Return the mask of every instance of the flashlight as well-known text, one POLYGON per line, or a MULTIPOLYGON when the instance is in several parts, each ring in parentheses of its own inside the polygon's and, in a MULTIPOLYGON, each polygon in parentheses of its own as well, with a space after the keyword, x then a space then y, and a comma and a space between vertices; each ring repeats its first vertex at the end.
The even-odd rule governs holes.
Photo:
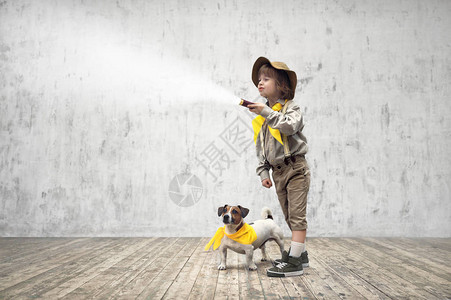
POLYGON ((241 99, 240 103, 238 104, 245 107, 249 107, 247 106, 251 104, 255 104, 255 103, 248 101, 244 99, 241 99))

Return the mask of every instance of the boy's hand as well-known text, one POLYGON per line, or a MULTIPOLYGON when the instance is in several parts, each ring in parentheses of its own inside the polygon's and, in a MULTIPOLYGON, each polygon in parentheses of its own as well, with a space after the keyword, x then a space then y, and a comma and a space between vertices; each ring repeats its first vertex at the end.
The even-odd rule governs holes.
POLYGON ((262 103, 256 103, 254 104, 249 104, 248 107, 250 111, 256 114, 260 114, 263 109, 266 105, 262 103))
POLYGON ((262 181, 262 185, 267 188, 273 187, 272 186, 272 181, 268 178, 263 180, 262 181))

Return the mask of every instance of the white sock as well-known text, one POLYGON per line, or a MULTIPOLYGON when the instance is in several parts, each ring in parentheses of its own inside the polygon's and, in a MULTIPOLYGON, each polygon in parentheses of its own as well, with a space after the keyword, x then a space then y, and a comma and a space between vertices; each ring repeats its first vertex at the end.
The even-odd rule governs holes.
POLYGON ((296 257, 300 257, 301 253, 305 251, 305 245, 306 244, 302 243, 291 241, 291 247, 290 251, 289 256, 296 257))

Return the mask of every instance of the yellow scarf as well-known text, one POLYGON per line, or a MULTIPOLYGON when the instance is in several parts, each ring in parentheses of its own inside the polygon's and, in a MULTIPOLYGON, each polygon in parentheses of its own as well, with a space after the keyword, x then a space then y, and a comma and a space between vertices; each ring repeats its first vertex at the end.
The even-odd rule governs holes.
POLYGON ((213 250, 216 250, 220 246, 222 238, 226 235, 229 238, 239 243, 244 244, 252 244, 257 238, 256 233, 252 226, 245 223, 237 232, 233 234, 229 234, 225 233, 225 226, 218 228, 215 234, 206 246, 204 250, 207 251, 209 250, 213 243, 213 250))
MULTIPOLYGON (((257 117, 252 120, 252 125, 254 132, 254 142, 256 143, 258 135, 260 132, 265 119, 263 116, 259 115, 257 117)), ((268 127, 269 131, 274 138, 283 145, 283 143, 281 135, 279 130, 278 129, 274 129, 269 126, 268 127)), ((278 101, 272 108, 275 111, 279 111, 284 107, 278 101)), ((287 100, 285 100, 286 104, 287 100)))

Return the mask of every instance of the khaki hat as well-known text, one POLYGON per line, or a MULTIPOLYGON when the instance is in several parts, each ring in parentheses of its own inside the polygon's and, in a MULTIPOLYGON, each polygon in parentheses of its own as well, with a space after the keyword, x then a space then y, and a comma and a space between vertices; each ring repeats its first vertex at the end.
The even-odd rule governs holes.
POLYGON ((261 67, 265 64, 269 64, 276 69, 285 71, 287 74, 290 82, 290 86, 292 90, 294 95, 297 83, 297 77, 295 72, 289 69, 287 65, 285 63, 281 62, 272 62, 267 59, 268 58, 263 57, 259 57, 255 62, 253 66, 252 73, 252 80, 257 88, 258 86, 258 73, 261 67))

